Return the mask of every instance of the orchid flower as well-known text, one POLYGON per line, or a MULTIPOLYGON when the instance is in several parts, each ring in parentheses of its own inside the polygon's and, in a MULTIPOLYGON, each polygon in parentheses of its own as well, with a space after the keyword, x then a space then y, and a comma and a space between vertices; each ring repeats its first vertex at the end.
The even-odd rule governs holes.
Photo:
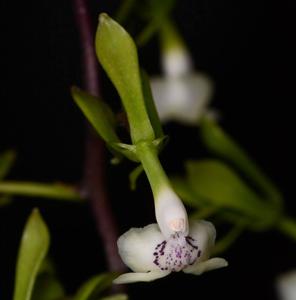
POLYGON ((161 32, 162 50, 162 67, 164 71, 164 77, 155 77, 151 79, 151 84, 152 92, 160 119, 163 122, 171 120, 179 121, 183 123, 195 125, 207 111, 207 107, 212 96, 213 86, 211 81, 204 73, 193 72, 192 61, 190 55, 183 43, 180 36, 176 32, 174 28, 169 22, 166 21, 161 32))
POLYGON ((178 272, 182 270, 184 272, 199 275, 207 271, 227 266, 227 261, 222 258, 209 258, 211 250, 214 246, 216 234, 215 228, 212 223, 205 221, 195 221, 189 222, 186 210, 182 202, 172 189, 168 180, 158 160, 157 154, 151 146, 146 143, 138 144, 137 153, 142 163, 151 186, 155 202, 155 210, 157 223, 150 224, 142 228, 132 228, 122 235, 118 240, 118 245, 119 253, 123 261, 133 272, 121 275, 113 282, 118 284, 142 281, 147 282, 166 276, 172 272, 178 272))
MULTIPOLYGON (((101 64, 114 84, 120 96, 128 118, 132 145, 128 145, 132 152, 128 157, 140 162, 148 178, 155 201, 155 211, 157 224, 151 224, 143 228, 132 228, 118 239, 118 250, 122 259, 134 272, 121 275, 113 282, 118 283, 128 283, 140 281, 151 281, 167 275, 172 272, 183 271, 187 273, 200 274, 206 271, 228 265, 226 261, 221 258, 209 259, 210 251, 214 244, 215 238, 215 228, 211 223, 203 221, 189 223, 186 210, 182 202, 172 189, 170 182, 159 161, 156 130, 151 121, 144 99, 141 82, 136 48, 132 39, 126 31, 106 14, 101 14, 99 26, 96 35, 96 51, 101 64)), ((111 141, 115 141, 112 145, 116 144, 116 136, 109 126, 108 130, 111 141)), ((106 127, 104 133, 107 137, 106 127)))
POLYGON ((277 283, 277 288, 279 296, 281 300, 295 300, 296 298, 296 270, 294 270, 282 275, 278 278, 277 283))

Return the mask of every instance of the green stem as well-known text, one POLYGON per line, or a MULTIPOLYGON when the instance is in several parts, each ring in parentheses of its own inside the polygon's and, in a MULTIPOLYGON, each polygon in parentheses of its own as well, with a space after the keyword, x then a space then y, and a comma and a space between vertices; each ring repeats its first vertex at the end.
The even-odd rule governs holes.
POLYGON ((219 240, 217 242, 215 245, 213 250, 212 253, 213 256, 217 256, 216 255, 226 251, 237 239, 241 234, 245 227, 245 224, 242 222, 233 227, 226 235, 219 240))
MULTIPOLYGON (((102 140, 88 126, 85 142, 85 155, 83 180, 83 184, 82 188, 90 202, 91 208, 94 218, 97 231, 102 239, 108 265, 109 271, 122 271, 126 268, 119 256, 116 245, 118 234, 116 221, 114 217, 107 191, 105 161, 106 163, 105 150, 102 140)), ((82 48, 82 75, 86 91, 91 94, 100 98, 101 93, 100 86, 100 78, 97 66, 97 62, 94 45, 94 39, 92 23, 92 15, 89 6, 89 0, 73 0, 73 8, 82 48)))
POLYGON ((0 193, 13 195, 17 195, 35 197, 40 197, 56 199, 76 201, 80 202, 82 200, 80 197, 78 192, 72 187, 60 184, 47 184, 32 182, 2 181, 4 182, 0 182, 0 193))
POLYGON ((148 142, 142 142, 136 145, 137 156, 140 160, 142 164, 149 181, 155 200, 159 194, 160 190, 166 187, 172 189, 171 185, 167 176, 158 158, 157 150, 153 144, 148 142))
POLYGON ((149 14, 151 14, 150 19, 147 25, 140 33, 136 39, 138 46, 144 46, 162 26, 169 15, 174 6, 174 1, 159 1, 159 3, 158 8, 155 7, 154 11, 149 14))
POLYGON ((141 164, 138 166, 130 173, 129 178, 130 186, 131 190, 135 190, 136 188, 136 183, 138 178, 141 174, 143 171, 143 167, 141 164))
POLYGON ((127 19, 127 18, 131 11, 136 1, 134 0, 124 0, 118 10, 116 14, 116 15, 115 19, 121 24, 123 24, 127 19))
POLYGON ((166 19, 161 26, 160 35, 162 50, 165 53, 173 49, 176 49, 187 52, 187 49, 185 44, 181 36, 177 30, 175 24, 171 21, 167 19, 166 19))
POLYGON ((279 220, 281 221, 277 224, 277 229, 281 232, 293 239, 295 242, 296 240, 296 220, 292 218, 286 217, 282 218, 284 219, 279 220))

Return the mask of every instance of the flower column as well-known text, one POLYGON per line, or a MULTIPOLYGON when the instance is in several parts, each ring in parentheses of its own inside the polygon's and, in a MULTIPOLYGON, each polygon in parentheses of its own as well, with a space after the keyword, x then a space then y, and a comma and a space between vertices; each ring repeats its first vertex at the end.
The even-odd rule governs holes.
POLYGON ((161 231, 166 238, 168 238, 177 232, 187 235, 188 233, 188 217, 184 205, 172 189, 168 179, 158 159, 156 148, 150 143, 141 142, 137 146, 137 154, 142 164, 147 176, 154 196, 156 219, 161 231))

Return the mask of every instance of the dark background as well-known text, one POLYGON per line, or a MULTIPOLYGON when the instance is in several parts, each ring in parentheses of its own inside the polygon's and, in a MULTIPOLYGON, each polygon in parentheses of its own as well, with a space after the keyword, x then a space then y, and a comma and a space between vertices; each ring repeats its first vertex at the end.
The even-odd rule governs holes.
MULTIPOLYGON (((196 67, 208 73, 216 83, 216 89, 212 104, 221 111, 223 127, 241 143, 279 187, 283 193, 286 201, 286 209, 290 215, 296 217, 296 208, 294 196, 294 168, 292 142, 294 138, 294 112, 293 107, 295 96, 294 74, 295 66, 295 5, 293 1, 254 1, 189 0, 178 2, 174 15, 194 57, 196 67)), ((72 84, 81 85, 80 64, 80 46, 70 1, 32 1, 28 2, 0 0, 1 19, 0 64, 1 79, 0 90, 0 151, 10 148, 17 149, 18 158, 9 178, 26 180, 80 182, 83 158, 84 118, 71 99, 69 89, 72 84)), ((197 277, 181 274, 176 274, 150 284, 136 284, 129 287, 130 299, 145 299, 165 297, 175 299, 188 296, 203 299, 213 299, 218 296, 229 299, 275 299, 274 280, 278 274, 296 267, 296 244, 274 231, 264 233, 244 233, 232 248, 224 254, 231 266, 197 277)), ((79 284, 90 276, 106 269, 101 242, 97 238, 89 208, 85 206, 66 204, 39 199, 31 200, 19 197, 13 205, 0 209, 0 300, 9 299, 12 288, 17 247, 25 220, 33 206, 39 206, 52 234, 51 254, 57 266, 57 271, 68 292, 73 293, 79 284)), ((120 167, 108 167, 108 183, 113 206, 122 232, 133 226, 143 226, 154 221, 153 208, 149 188, 144 176, 140 179, 138 191, 133 193, 128 190, 127 172, 134 166, 126 161, 120 167)), ((204 154, 199 148, 196 129, 189 129, 176 124, 170 124, 165 128, 171 139, 161 159, 169 172, 180 171, 185 158, 195 158, 204 154)), ((140 50, 140 62, 150 75, 160 72, 156 38, 149 45, 140 50)), ((99 12, 105 11, 112 15, 118 5, 116 1, 98 1, 91 1, 94 26, 99 12)), ((107 101, 116 102, 110 83, 103 77, 105 85, 104 94, 107 101)))

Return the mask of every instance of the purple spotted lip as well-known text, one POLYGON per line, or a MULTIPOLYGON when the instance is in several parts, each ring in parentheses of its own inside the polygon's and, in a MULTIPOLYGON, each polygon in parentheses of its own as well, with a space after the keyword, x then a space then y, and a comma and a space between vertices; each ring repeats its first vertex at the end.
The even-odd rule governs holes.
POLYGON ((190 265, 194 264, 197 258, 201 256, 201 251, 196 243, 196 240, 189 236, 185 236, 182 232, 178 232, 170 236, 169 240, 165 240, 156 246, 153 253, 154 257, 153 263, 158 266, 163 271, 169 270, 173 272, 178 272, 190 265))

